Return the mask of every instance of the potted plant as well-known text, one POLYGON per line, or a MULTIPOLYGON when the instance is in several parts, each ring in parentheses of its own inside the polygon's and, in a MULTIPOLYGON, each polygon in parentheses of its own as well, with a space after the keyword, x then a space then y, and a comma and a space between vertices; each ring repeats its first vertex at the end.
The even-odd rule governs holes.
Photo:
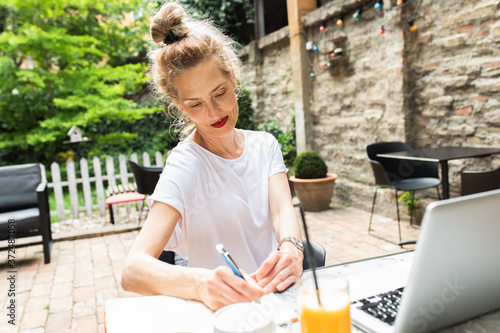
POLYGON ((297 156, 294 162, 294 175, 289 180, 293 182, 296 195, 306 211, 320 211, 328 209, 333 191, 334 183, 337 178, 336 174, 327 173, 327 167, 325 161, 317 152, 311 151, 306 151, 297 156))

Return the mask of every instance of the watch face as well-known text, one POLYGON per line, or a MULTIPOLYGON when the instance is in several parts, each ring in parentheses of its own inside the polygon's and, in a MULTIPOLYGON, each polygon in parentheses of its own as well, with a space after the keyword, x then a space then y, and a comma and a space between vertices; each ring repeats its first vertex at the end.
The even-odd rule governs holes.
POLYGON ((278 248, 279 251, 279 248, 283 242, 288 241, 289 241, 295 246, 303 252, 304 250, 304 246, 302 242, 301 242, 297 239, 293 237, 286 237, 280 242, 280 246, 278 248))
POLYGON ((303 250, 304 247, 302 242, 301 242, 294 238, 291 238, 292 242, 298 247, 303 250))

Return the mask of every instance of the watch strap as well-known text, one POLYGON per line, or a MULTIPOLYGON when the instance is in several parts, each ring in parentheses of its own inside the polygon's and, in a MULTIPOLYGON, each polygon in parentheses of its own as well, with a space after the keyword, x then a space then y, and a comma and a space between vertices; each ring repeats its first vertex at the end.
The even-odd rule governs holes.
POLYGON ((304 252, 304 246, 302 242, 294 237, 284 237, 280 242, 278 246, 278 250, 280 250, 281 245, 285 242, 289 242, 293 244, 296 248, 303 252, 304 252))

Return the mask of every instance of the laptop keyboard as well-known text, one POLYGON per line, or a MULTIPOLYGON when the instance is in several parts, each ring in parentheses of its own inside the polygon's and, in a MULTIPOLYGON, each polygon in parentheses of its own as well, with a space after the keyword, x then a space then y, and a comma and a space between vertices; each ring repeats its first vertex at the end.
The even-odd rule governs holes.
POLYGON ((394 325, 395 320, 396 316, 399 306, 404 288, 400 288, 394 290, 371 297, 359 300, 353 303, 353 305, 361 310, 374 317, 390 325, 394 325))

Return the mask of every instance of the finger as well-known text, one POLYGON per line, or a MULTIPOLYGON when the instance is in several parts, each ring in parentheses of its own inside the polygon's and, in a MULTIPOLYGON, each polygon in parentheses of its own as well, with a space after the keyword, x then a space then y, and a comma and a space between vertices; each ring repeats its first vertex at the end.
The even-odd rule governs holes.
POLYGON ((227 300, 232 303, 256 300, 260 300, 260 298, 264 293, 261 287, 259 287, 255 281, 245 272, 241 271, 244 277, 243 279, 240 277, 234 274, 231 270, 224 266, 224 270, 221 269, 220 277, 226 285, 231 291, 224 295, 227 300))
MULTIPOLYGON (((293 273, 294 261, 292 257, 285 253, 279 252, 277 253, 278 261, 275 265, 270 272, 268 272, 267 276, 262 279, 258 281, 260 286, 264 288, 266 286, 270 284, 275 279, 278 274, 281 274, 282 278, 284 279, 289 275, 293 273), (284 277, 282 272, 286 269, 289 273, 284 277)), ((266 293, 268 293, 274 290, 269 290, 265 289, 266 293)))
POLYGON ((288 288, 288 287, 296 281, 297 281, 298 277, 294 275, 290 275, 283 281, 276 286, 276 289, 281 292, 288 288))
POLYGON ((272 292, 276 289, 279 284, 285 281, 288 277, 292 275, 292 271, 289 266, 286 266, 274 276, 271 281, 266 284, 263 288, 264 292, 267 294, 272 292))
POLYGON ((272 251, 268 257, 261 265, 257 271, 257 281, 259 281, 268 275, 269 273, 274 267, 279 260, 280 255, 278 251, 272 251))
POLYGON ((257 284, 256 280, 249 275, 243 270, 241 270, 241 272, 244 278, 247 282, 252 288, 252 294, 250 295, 253 301, 259 301, 261 297, 265 294, 262 288, 257 284))
POLYGON ((215 277, 214 279, 208 281, 208 285, 215 298, 220 302, 226 305, 232 303, 245 301, 246 300, 242 294, 233 286, 238 283, 242 283, 247 284, 244 280, 234 274, 230 268, 222 266, 216 269, 214 273, 215 277))

